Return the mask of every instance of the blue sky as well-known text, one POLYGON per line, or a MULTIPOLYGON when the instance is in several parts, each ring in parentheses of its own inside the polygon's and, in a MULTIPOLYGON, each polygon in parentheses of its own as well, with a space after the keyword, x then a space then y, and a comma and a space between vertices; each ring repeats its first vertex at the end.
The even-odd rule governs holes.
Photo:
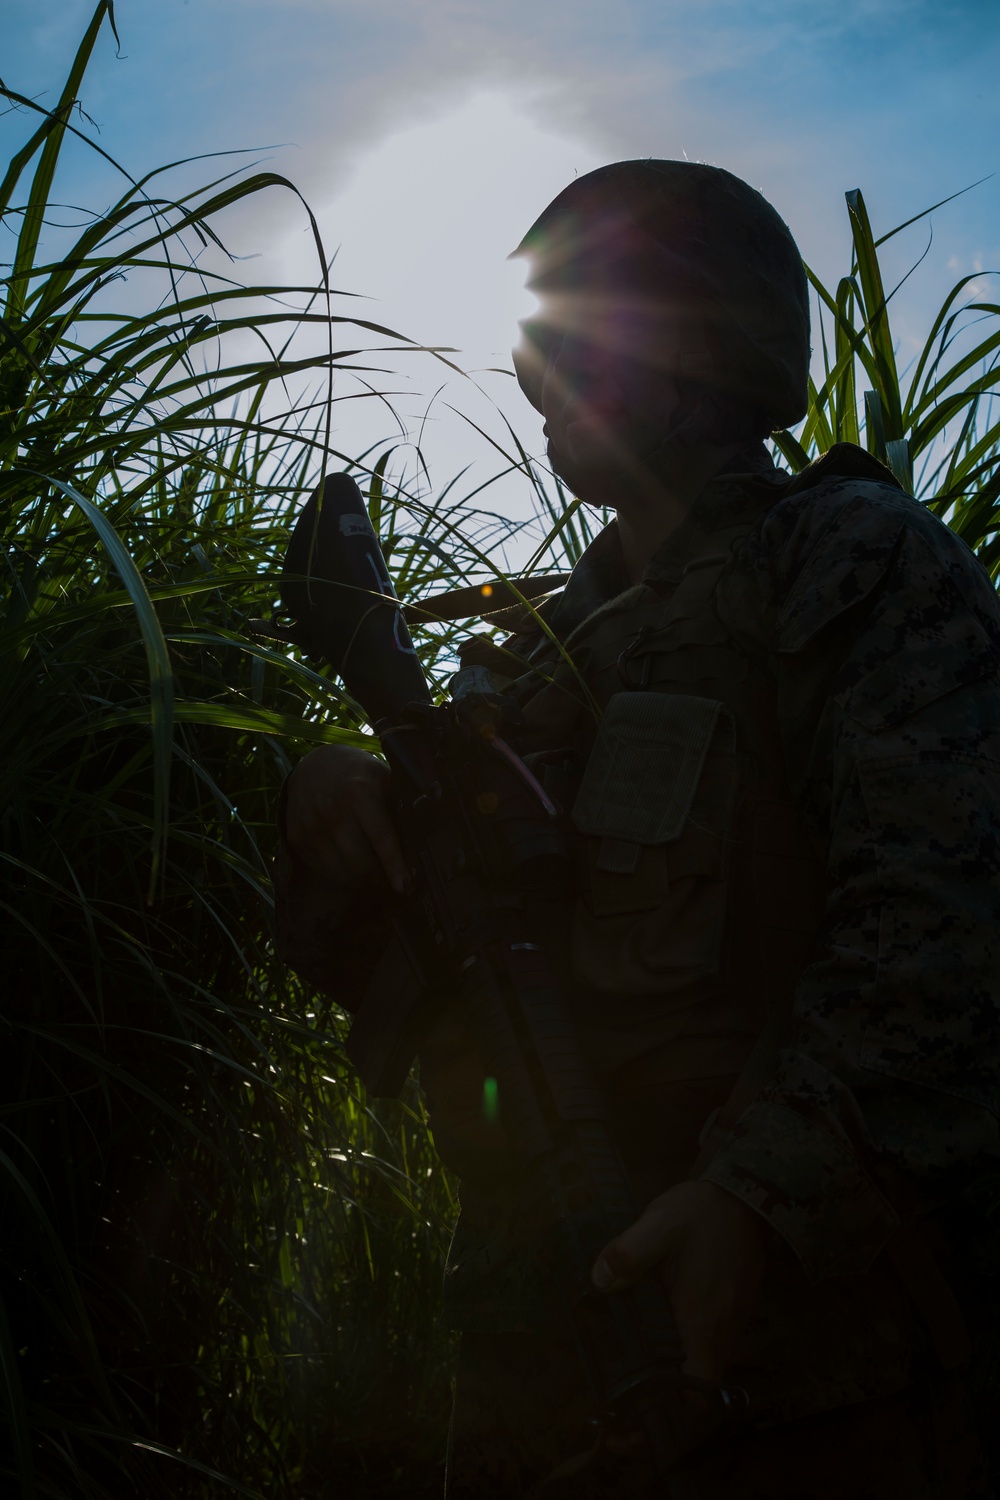
MULTIPOLYGON (((929 319, 932 306, 957 274, 1000 265, 1000 3, 989 0, 487 0, 117 0, 121 55, 107 32, 86 80, 81 102, 100 127, 100 143, 133 172, 194 152, 252 147, 300 186, 316 210, 328 248, 340 247, 334 280, 371 297, 370 314, 422 339, 458 344, 475 368, 505 357, 517 293, 503 258, 541 207, 574 173, 623 156, 688 156, 728 167, 764 191, 790 224, 807 259, 828 279, 846 269, 848 238, 843 191, 861 186, 877 229, 884 229, 983 176, 998 175, 934 216, 931 253, 900 296, 896 327, 904 355, 929 319)), ((6 0, 1 75, 9 87, 52 101, 93 8, 89 0, 6 0)), ((259 257, 243 269, 255 277, 305 273, 308 263, 302 220, 289 202, 272 195, 226 223, 231 248, 259 257)), ((80 149, 70 155, 60 186, 66 200, 99 207, 112 190, 107 176, 80 149)), ((902 273, 927 244, 927 225, 901 238, 889 267, 902 273)), ((485 378, 530 440, 538 442, 530 414, 496 377, 485 378)), ((456 466, 464 450, 444 406, 454 387, 441 399, 442 465, 456 466)), ((438 374, 427 370, 406 377, 425 400, 438 374)), ((342 439, 360 449, 370 416, 342 439)), ((8 115, 0 127, 11 141, 24 125, 8 115)))

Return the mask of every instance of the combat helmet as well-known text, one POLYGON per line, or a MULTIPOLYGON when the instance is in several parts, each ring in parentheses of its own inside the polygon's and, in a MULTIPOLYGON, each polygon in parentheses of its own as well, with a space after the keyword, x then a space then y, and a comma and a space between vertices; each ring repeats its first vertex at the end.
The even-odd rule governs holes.
POLYGON ((788 227, 762 195, 725 169, 688 161, 643 159, 608 164, 574 180, 551 202, 528 231, 512 256, 530 259, 529 287, 543 299, 539 316, 522 323, 522 342, 515 354, 515 367, 521 387, 534 406, 541 410, 541 380, 553 341, 562 336, 557 324, 546 320, 546 305, 567 286, 573 271, 608 236, 626 234, 646 247, 642 262, 656 282, 656 294, 690 324, 693 345, 705 353, 693 380, 712 389, 729 407, 747 413, 760 434, 792 425, 806 413, 810 350, 808 285, 802 260, 788 227))

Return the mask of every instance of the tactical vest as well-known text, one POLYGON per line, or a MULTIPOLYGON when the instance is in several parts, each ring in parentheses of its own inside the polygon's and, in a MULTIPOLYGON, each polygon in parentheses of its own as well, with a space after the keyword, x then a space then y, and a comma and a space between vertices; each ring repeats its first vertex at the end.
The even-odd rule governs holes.
POLYGON ((675 582, 643 581, 606 602, 573 629, 559 646, 536 633, 512 637, 506 649, 526 653, 531 669, 508 686, 525 714, 520 747, 568 812, 579 877, 571 956, 583 1031, 602 1014, 632 1015, 621 1047, 603 1037, 597 1059, 606 1071, 659 1068, 661 1079, 740 1073, 769 1012, 789 1010, 791 990, 810 957, 823 912, 827 871, 787 785, 778 722, 775 679, 768 667, 765 622, 740 621, 739 644, 719 605, 720 590, 756 517, 707 533, 675 582), (747 650, 746 641, 764 640, 763 650, 747 650))
MULTIPOLYGON (((740 523, 705 535, 679 575, 628 587, 560 636, 560 614, 548 604, 542 613, 558 644, 528 615, 501 649, 475 637, 462 651, 464 681, 454 689, 495 687, 516 700, 524 719, 513 741, 565 812, 578 880, 572 933, 573 1001, 582 1045, 602 1076, 613 1129, 640 1196, 648 1200, 690 1174, 703 1140, 711 1148, 713 1119, 724 1124, 769 1016, 788 1014, 794 983, 808 961, 823 909, 826 874, 787 786, 781 751, 774 677, 768 669, 767 622, 741 619, 737 635, 719 609, 720 589, 757 517, 744 506, 740 523), (518 658, 528 669, 513 679, 510 659, 518 658)), ((492 1189, 489 1164, 468 1156, 461 1165, 463 1206, 446 1277, 446 1315, 454 1328, 535 1327, 546 1296, 534 1281, 531 1230, 522 1231, 517 1206, 492 1189)), ((435 1135, 451 1142, 443 1116, 435 1135)))
MULTIPOLYGON (((787 784, 773 654, 774 620, 741 566, 740 549, 776 494, 734 523, 704 532, 677 577, 649 578, 606 601, 556 643, 535 628, 521 629, 501 651, 476 641, 462 659, 503 676, 512 653, 526 657, 529 671, 505 684, 525 716, 519 747, 569 813, 579 879, 571 952, 583 1035, 594 1015, 608 1012, 634 1022, 624 1031, 636 1044, 629 1054, 594 1055, 616 1094, 622 1077, 645 1086, 657 1103, 656 1127, 666 1132, 682 1122, 670 1113, 673 1083, 717 1080, 716 1105, 687 1160, 675 1155, 672 1179, 699 1175, 717 1143, 771 1073, 791 1011, 795 984, 814 954, 827 893, 825 840, 812 836, 787 784)), ((967 1338, 953 1296, 921 1242, 902 1230, 889 1247, 891 1265, 845 1283, 849 1294, 838 1303, 830 1287, 818 1302, 807 1287, 793 1312, 763 1319, 762 1369, 769 1366, 767 1338, 794 1340, 794 1330, 824 1307, 830 1314, 812 1345, 817 1366, 845 1379, 834 1404, 903 1385, 913 1333, 897 1280, 917 1305, 944 1368, 955 1369, 967 1355, 967 1338), (876 1312, 895 1331, 884 1349, 871 1329, 876 1312), (854 1344, 845 1355, 843 1330, 850 1325, 854 1344)), ((476 1326, 476 1254, 483 1258, 487 1303, 519 1309, 524 1300, 516 1253, 504 1283, 488 1201, 479 1246, 475 1221, 453 1248, 449 1270, 470 1269, 472 1320, 452 1326, 476 1326)), ((868 455, 842 445, 784 490, 808 488, 831 473, 892 480, 868 455)), ((790 1373, 783 1414, 797 1414, 795 1381, 790 1373)), ((711 1095, 703 1088, 681 1093, 680 1108, 711 1095)), ((806 1390, 801 1411, 817 1409, 806 1390)), ((670 1185, 650 1181, 650 1193, 670 1185)))

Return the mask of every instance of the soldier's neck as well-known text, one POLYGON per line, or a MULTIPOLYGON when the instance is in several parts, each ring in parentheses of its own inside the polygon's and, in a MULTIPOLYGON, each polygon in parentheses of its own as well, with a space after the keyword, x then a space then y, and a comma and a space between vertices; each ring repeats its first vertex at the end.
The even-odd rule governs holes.
POLYGON ((684 520, 708 483, 741 451, 742 444, 723 447, 702 447, 690 449, 678 454, 669 477, 651 478, 647 485, 636 485, 621 495, 617 508, 619 535, 623 558, 630 582, 639 582, 648 563, 659 548, 684 520))

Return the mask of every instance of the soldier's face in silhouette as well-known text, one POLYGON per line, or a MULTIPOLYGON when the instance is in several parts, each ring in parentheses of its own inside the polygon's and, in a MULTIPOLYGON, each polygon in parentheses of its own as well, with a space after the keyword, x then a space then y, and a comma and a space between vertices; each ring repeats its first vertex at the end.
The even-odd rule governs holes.
POLYGON ((706 347, 680 293, 671 298, 653 243, 635 228, 610 225, 606 234, 544 269, 529 282, 539 297, 539 311, 524 327, 524 337, 514 356, 520 377, 542 410, 551 466, 581 498, 615 503, 616 494, 641 474, 669 479, 671 434, 679 421, 681 402, 678 380, 696 380, 711 371, 706 347))

